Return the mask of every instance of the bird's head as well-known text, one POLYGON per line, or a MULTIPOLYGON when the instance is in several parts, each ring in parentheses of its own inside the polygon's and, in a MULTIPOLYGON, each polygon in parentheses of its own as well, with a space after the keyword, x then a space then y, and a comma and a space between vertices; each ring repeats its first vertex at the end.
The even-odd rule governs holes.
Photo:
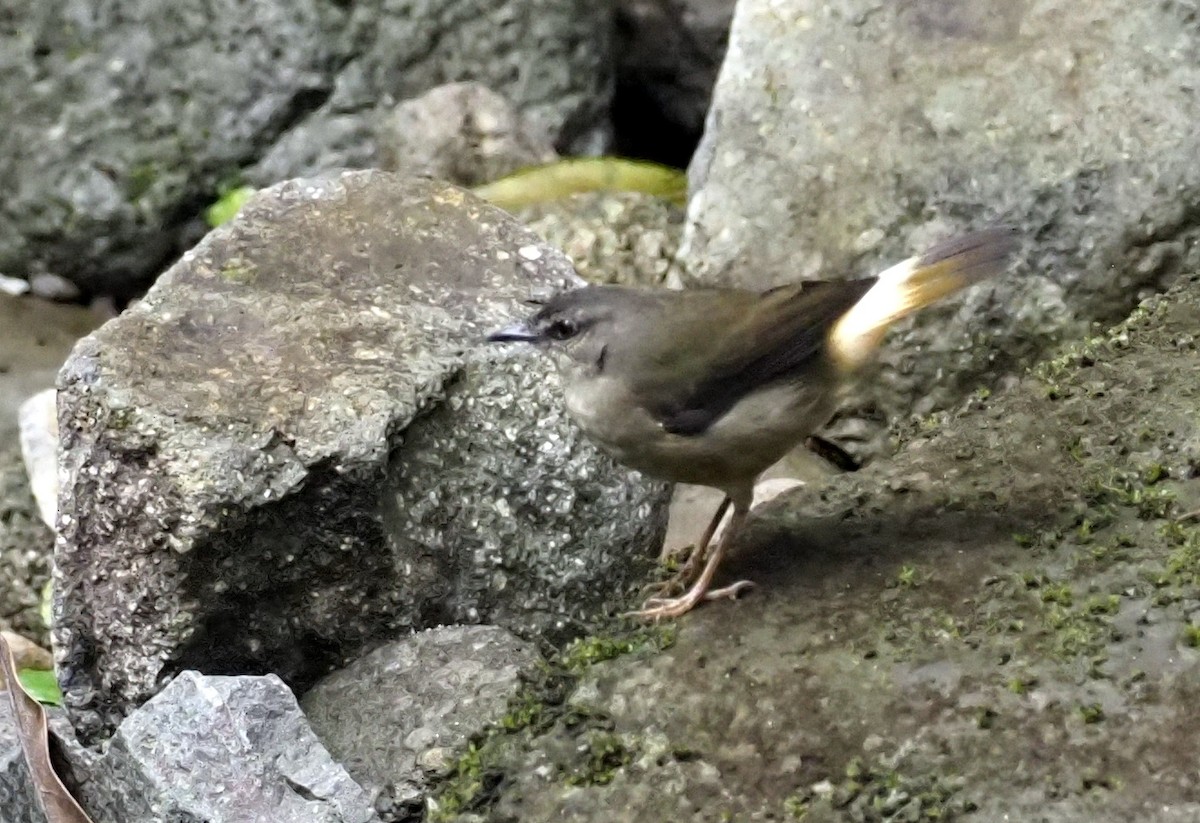
POLYGON ((594 372, 603 371, 607 355, 612 348, 620 345, 622 321, 633 311, 633 293, 624 289, 600 286, 593 286, 562 293, 541 304, 539 309, 528 318, 487 335, 488 342, 520 342, 532 344, 552 356, 561 368, 574 372, 589 371, 594 372))

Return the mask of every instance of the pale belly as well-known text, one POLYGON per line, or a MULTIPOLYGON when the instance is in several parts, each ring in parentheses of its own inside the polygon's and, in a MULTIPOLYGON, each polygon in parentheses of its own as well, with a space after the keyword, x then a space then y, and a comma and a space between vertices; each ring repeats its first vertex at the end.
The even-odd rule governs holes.
POLYGON ((724 489, 751 481, 829 419, 836 406, 836 392, 826 385, 800 388, 793 385, 773 387, 745 398, 700 435, 668 434, 652 416, 635 406, 621 382, 607 377, 574 382, 566 391, 567 410, 592 440, 618 461, 647 474, 673 482, 690 483, 724 489))

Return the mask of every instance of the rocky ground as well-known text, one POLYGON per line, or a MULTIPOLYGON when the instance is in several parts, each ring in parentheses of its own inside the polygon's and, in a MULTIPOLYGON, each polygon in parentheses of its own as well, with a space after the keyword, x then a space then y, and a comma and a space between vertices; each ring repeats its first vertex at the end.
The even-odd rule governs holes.
POLYGON ((1114 333, 1073 348, 1000 396, 976 395, 960 413, 929 418, 901 434, 908 442, 895 460, 786 496, 764 509, 725 576, 754 578, 761 585, 741 602, 711 604, 659 630, 589 640, 567 657, 578 678, 544 678, 462 759, 439 795, 434 820, 560 820, 1193 820, 1200 813, 1198 700, 1200 535, 1189 513, 1200 505, 1195 326, 1200 286, 1192 281, 1166 299, 1154 299, 1114 333))
POLYGON ((59 305, 30 296, 14 297, 0 294, 0 629, 13 630, 45 643, 47 631, 38 613, 41 586, 47 581, 54 534, 40 520, 22 461, 17 434, 17 409, 28 396, 53 385, 56 373, 76 339, 99 323, 99 317, 80 307, 59 305))

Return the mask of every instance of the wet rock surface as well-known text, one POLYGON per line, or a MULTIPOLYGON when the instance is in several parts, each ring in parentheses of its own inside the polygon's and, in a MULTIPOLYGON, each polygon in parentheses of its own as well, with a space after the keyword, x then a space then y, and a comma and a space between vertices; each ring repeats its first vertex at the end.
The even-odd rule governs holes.
POLYGON ((386 821, 419 815, 424 805, 426 785, 444 774, 488 722, 503 714, 521 687, 521 673, 532 671, 541 658, 533 646, 495 626, 456 626, 431 629, 383 647, 319 682, 303 699, 303 708, 318 737, 357 782, 380 796, 375 805, 386 821))
POLYGON ((367 171, 319 181, 293 181, 259 194, 233 223, 215 232, 161 279, 143 301, 80 343, 62 372, 59 401, 63 458, 54 631, 65 700, 85 740, 110 727, 175 672, 194 667, 211 673, 275 671, 298 690, 370 647, 422 627, 455 622, 494 622, 533 636, 565 638, 626 598, 628 589, 642 578, 664 534, 666 490, 602 458, 564 416, 551 367, 540 358, 480 344, 484 334, 522 311, 517 301, 554 292, 577 278, 567 260, 503 213, 452 187, 367 171))
POLYGON ((1200 437, 1194 409, 1200 390, 1195 320, 1200 307, 1200 280, 1150 300, 1110 334, 1071 348, 1001 395, 978 394, 957 412, 927 418, 903 433, 904 446, 893 461, 783 496, 761 510, 723 577, 756 579, 760 586, 738 603, 710 603, 675 624, 674 644, 662 651, 640 650, 589 667, 545 721, 497 738, 466 772, 489 776, 488 788, 466 801, 450 788, 454 820, 873 820, 1184 821, 1200 812, 1194 769, 1200 750, 1200 722, 1194 708, 1200 695, 1200 530, 1192 513, 1200 507, 1200 437))
POLYGON ((856 436, 866 454, 884 451, 881 420, 941 408, 1064 340, 1081 337, 1093 321, 1114 322, 1143 297, 1197 266, 1195 204, 1200 192, 1196 157, 1197 63, 1177 57, 1200 49, 1200 36, 1189 4, 1142 5, 1132 12, 1110 0, 1081 9, 1074 3, 889 4, 870 0, 833 4, 811 0, 746 0, 739 2, 706 133, 689 170, 692 192, 682 252, 686 281, 764 287, 803 278, 864 276, 914 253, 936 239, 993 221, 1010 222, 1028 241, 1015 275, 974 291, 893 335, 878 378, 855 399, 855 413, 871 424, 856 436))

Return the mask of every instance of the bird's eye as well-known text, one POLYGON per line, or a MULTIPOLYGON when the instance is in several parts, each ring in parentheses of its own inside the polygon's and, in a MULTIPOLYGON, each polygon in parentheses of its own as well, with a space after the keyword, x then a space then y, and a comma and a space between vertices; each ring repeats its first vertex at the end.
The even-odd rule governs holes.
POLYGON ((547 334, 551 339, 558 340, 565 340, 571 338, 577 333, 578 329, 577 325, 573 321, 566 319, 556 319, 547 327, 547 334))

